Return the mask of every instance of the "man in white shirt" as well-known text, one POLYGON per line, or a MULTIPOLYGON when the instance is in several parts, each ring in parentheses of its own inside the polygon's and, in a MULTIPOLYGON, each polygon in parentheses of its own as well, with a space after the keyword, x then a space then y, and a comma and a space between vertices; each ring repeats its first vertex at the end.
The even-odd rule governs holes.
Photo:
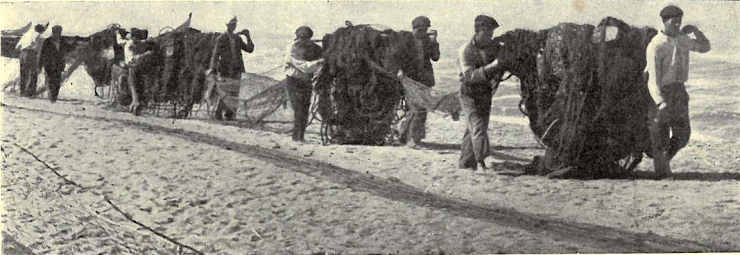
POLYGON ((34 95, 37 87, 37 79, 39 72, 39 68, 38 61, 40 49, 43 39, 42 35, 48 26, 38 24, 34 28, 34 30, 26 32, 21 38, 15 48, 21 52, 19 59, 20 67, 20 88, 19 95, 30 97, 34 95))
POLYGON ((689 51, 704 53, 710 51, 710 43, 701 31, 693 25, 688 25, 680 29, 684 12, 678 7, 670 5, 663 9, 660 13, 664 26, 664 30, 653 38, 647 48, 646 55, 647 60, 646 71, 648 75, 648 88, 655 105, 649 109, 651 140, 655 171, 658 178, 668 177, 671 173, 670 161, 680 149, 687 145, 691 133, 688 109, 689 96, 683 83, 688 79, 689 63, 689 51), (692 39, 688 34, 693 34, 696 39, 692 39))
POLYGON ((312 84, 313 75, 323 63, 322 54, 322 48, 312 41, 313 32, 308 26, 301 26, 295 31, 296 37, 292 43, 288 46, 285 58, 285 67, 287 87, 289 98, 294 110, 294 125, 292 133, 292 141, 304 142, 304 134, 308 119, 311 100, 312 84))

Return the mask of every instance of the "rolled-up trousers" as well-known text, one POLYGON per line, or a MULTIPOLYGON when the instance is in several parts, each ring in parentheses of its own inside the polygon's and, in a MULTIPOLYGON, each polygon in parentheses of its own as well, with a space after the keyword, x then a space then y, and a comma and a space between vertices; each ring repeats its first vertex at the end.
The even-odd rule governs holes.
POLYGON ((295 141, 303 141, 306 127, 308 121, 310 104, 311 104, 312 86, 310 80, 304 80, 295 78, 288 76, 286 79, 288 93, 290 102, 294 109, 294 122, 292 134, 292 139, 295 141))
POLYGON ((689 96, 683 83, 665 84, 661 89, 661 95, 663 96, 666 106, 664 109, 660 110, 656 107, 651 107, 648 113, 650 121, 649 124, 653 154, 655 165, 655 170, 658 172, 664 171, 668 163, 676 154, 681 149, 687 145, 691 134, 691 130, 688 107, 689 96))
POLYGON ((34 95, 36 91, 38 74, 39 73, 38 56, 37 51, 30 49, 23 49, 20 56, 20 86, 19 94, 22 96, 27 96, 29 97, 34 95))
POLYGON ((464 168, 473 168, 477 166, 477 162, 483 161, 490 153, 490 144, 487 132, 490 117, 492 97, 491 93, 484 93, 472 95, 460 93, 460 102, 463 114, 465 115, 466 127, 461 146, 461 154, 459 160, 459 167, 464 168))

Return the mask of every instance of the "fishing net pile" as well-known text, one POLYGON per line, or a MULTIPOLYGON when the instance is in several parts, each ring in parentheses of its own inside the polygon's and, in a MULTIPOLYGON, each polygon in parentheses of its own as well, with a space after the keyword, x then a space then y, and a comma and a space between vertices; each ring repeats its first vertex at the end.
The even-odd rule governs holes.
POLYGON ((649 100, 642 71, 645 65, 645 47, 656 31, 651 28, 638 28, 630 26, 618 19, 607 17, 598 26, 564 23, 549 29, 537 32, 522 30, 510 31, 495 40, 503 42, 500 60, 503 66, 521 79, 522 96, 521 109, 530 119, 530 126, 537 139, 547 148, 544 157, 536 157, 530 170, 539 174, 547 174, 554 177, 597 177, 620 176, 634 169, 642 158, 642 153, 648 151, 649 145, 647 126, 647 112, 649 100))
POLYGON ((395 73, 401 70, 405 72, 417 71, 420 66, 420 55, 410 32, 404 31, 399 32, 370 25, 354 25, 348 24, 323 38, 325 63, 315 78, 315 91, 318 95, 318 111, 322 121, 322 137, 326 143, 380 145, 388 143, 394 139, 392 125, 398 121, 397 114, 403 93, 403 88, 395 73))
POLYGON ((22 36, 30 30, 32 30, 32 23, 30 22, 21 28, 9 30, 4 30, 0 31, 0 41, 2 45, 1 55, 4 57, 13 58, 19 58, 20 54, 20 51, 16 49, 16 45, 20 42, 22 36))

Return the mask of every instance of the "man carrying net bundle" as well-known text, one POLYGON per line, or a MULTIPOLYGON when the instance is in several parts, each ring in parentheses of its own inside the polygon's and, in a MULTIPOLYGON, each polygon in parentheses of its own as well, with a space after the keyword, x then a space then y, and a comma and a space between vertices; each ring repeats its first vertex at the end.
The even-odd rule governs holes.
POLYGON ((463 111, 466 116, 466 128, 461 147, 461 154, 458 164, 459 168, 476 170, 478 165, 487 170, 485 159, 489 154, 490 144, 487 132, 490 116, 492 96, 498 84, 494 86, 491 83, 496 72, 496 50, 498 46, 492 39, 493 32, 499 25, 494 18, 484 15, 480 15, 475 18, 475 36, 460 48, 459 59, 460 79, 461 83, 460 94, 460 103, 463 111))
POLYGON ((649 109, 651 139, 655 171, 658 178, 667 177, 671 174, 670 161, 688 142, 691 131, 688 110, 688 104, 689 96, 683 83, 688 79, 689 57, 689 51, 704 53, 710 51, 710 43, 701 31, 693 25, 688 25, 679 30, 682 21, 683 11, 676 6, 670 5, 663 9, 660 13, 664 26, 664 30, 653 38, 647 48, 646 57, 647 62, 646 69, 649 78, 648 85, 649 91, 655 105, 649 109), (687 35, 693 33, 696 39, 692 39, 687 35))
MULTIPOLYGON (((237 18, 233 17, 226 25, 227 31, 217 37, 213 52, 211 56, 210 64, 210 68, 206 71, 206 75, 210 75, 214 70, 218 76, 224 78, 240 80, 242 75, 245 71, 241 50, 251 54, 254 50, 254 45, 248 29, 243 30, 237 34, 233 33, 237 25, 237 18), (247 40, 245 44, 238 35, 244 35, 247 40)), ((215 112, 214 118, 218 120, 225 118, 228 120, 233 120, 235 116, 235 109, 228 108, 222 98, 217 104, 215 112)))
MULTIPOLYGON (((413 72, 406 74, 410 78, 432 88, 435 84, 433 68, 431 61, 438 61, 440 56, 439 45, 436 39, 437 35, 436 29, 428 33, 428 29, 431 25, 430 18, 423 16, 419 16, 412 21, 412 25, 415 42, 422 50, 423 66, 418 72, 413 72)), ((410 147, 415 148, 420 144, 426 133, 425 126, 427 114, 425 107, 409 103, 408 99, 407 101, 409 112, 400 125, 400 141, 410 147)))
POLYGON ((292 132, 292 141, 304 142, 304 135, 309 115, 309 110, 311 102, 312 82, 313 75, 319 68, 323 62, 321 58, 322 48, 312 41, 313 32, 310 27, 302 26, 295 31, 296 39, 288 46, 285 58, 285 67, 287 88, 290 101, 294 111, 294 124, 292 132))

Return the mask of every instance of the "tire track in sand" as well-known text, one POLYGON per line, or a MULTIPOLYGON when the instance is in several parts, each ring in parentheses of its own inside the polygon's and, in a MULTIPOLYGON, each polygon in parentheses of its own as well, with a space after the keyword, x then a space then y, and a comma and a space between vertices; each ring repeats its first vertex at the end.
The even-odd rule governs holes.
POLYGON ((3 107, 36 112, 74 117, 99 121, 114 122, 140 129, 145 132, 174 137, 195 143, 206 144, 233 151, 258 159, 266 161, 280 167, 347 186, 352 190, 366 192, 373 195, 409 204, 440 209, 454 215, 521 229, 555 239, 567 239, 610 252, 713 252, 731 250, 726 247, 711 246, 693 241, 666 237, 651 233, 637 233, 599 225, 564 221, 520 212, 513 209, 479 205, 469 202, 428 193, 401 182, 376 177, 316 160, 307 159, 266 148, 234 142, 210 135, 178 128, 173 128, 132 120, 67 113, 61 113, 0 103, 3 107))

